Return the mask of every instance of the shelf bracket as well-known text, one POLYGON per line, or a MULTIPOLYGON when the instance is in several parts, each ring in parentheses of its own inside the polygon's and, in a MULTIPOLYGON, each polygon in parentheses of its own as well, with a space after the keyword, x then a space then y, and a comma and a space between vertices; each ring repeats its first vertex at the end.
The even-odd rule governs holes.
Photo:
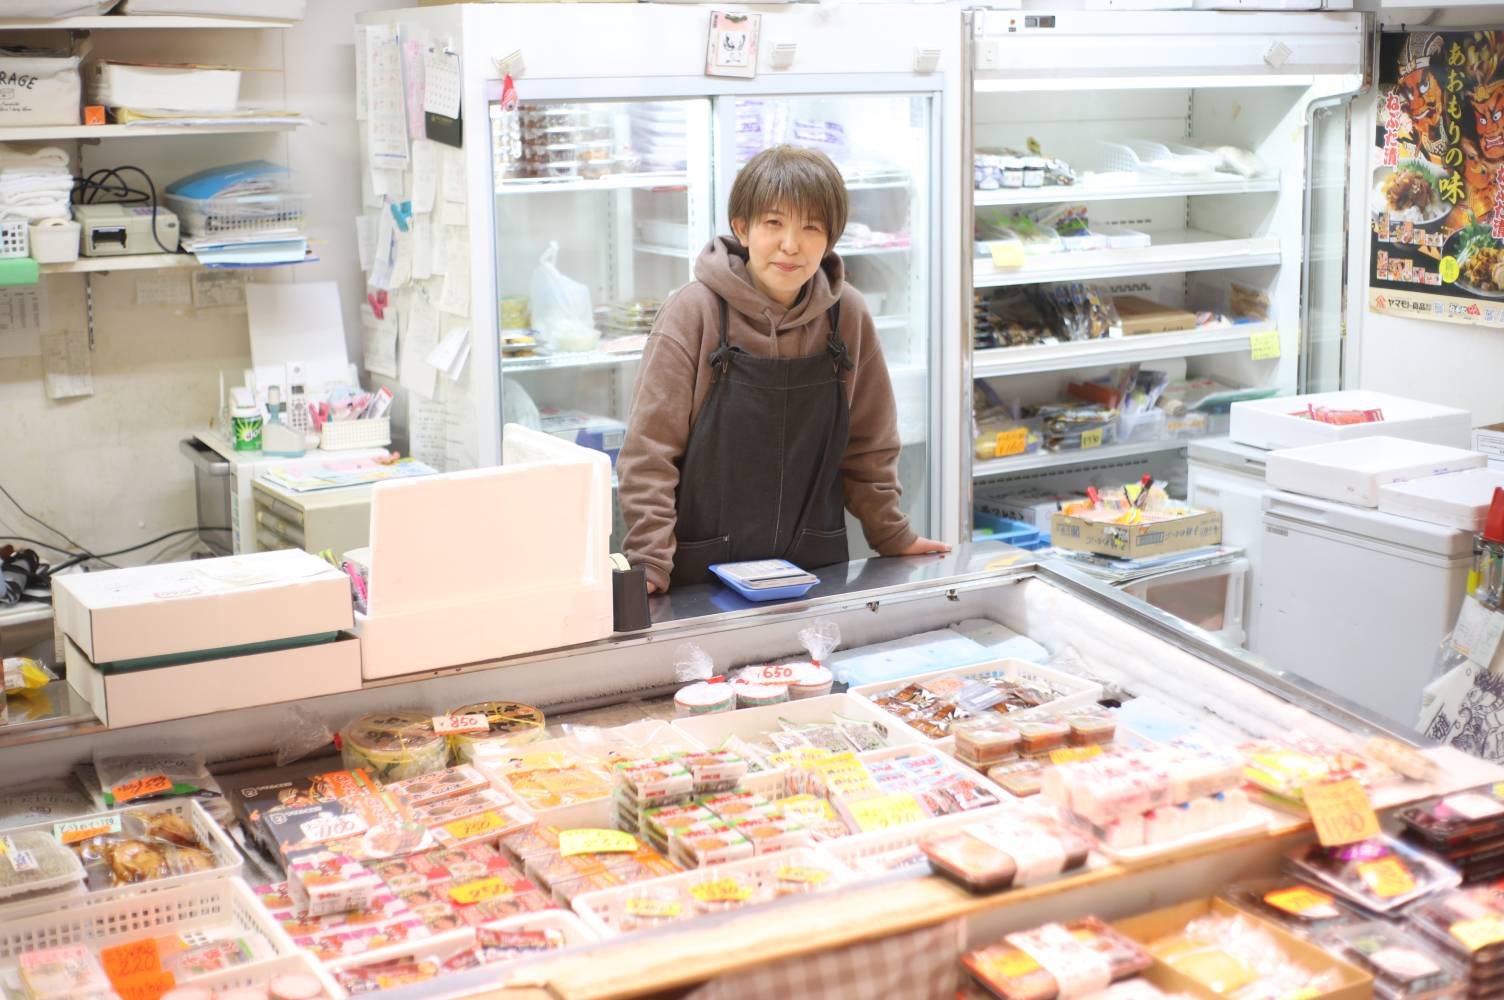
POLYGON ((96 346, 94 320, 94 305, 92 283, 92 274, 86 272, 84 276, 84 282, 88 344, 89 351, 93 352, 96 346))

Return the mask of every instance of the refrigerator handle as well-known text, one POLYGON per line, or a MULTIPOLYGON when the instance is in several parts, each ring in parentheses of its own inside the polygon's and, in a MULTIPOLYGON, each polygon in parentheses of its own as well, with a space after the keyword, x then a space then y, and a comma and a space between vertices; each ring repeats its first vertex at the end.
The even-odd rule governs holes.
POLYGON ((1323 508, 1303 503, 1297 499, 1265 494, 1264 513, 1286 517, 1305 522, 1324 525, 1328 523, 1327 513, 1323 508))
POLYGON ((974 40, 981 27, 982 12, 973 9, 962 10, 961 29, 961 109, 960 140, 963 153, 960 178, 961 212, 959 237, 963 244, 959 259, 959 293, 962 298, 960 315, 964 324, 961 347, 960 388, 958 395, 960 439, 958 443, 965 458, 961 466, 964 471, 962 488, 958 492, 960 541, 972 541, 975 479, 972 473, 973 455, 972 425, 973 373, 975 333, 973 254, 975 236, 974 173, 975 141, 975 71, 974 40))

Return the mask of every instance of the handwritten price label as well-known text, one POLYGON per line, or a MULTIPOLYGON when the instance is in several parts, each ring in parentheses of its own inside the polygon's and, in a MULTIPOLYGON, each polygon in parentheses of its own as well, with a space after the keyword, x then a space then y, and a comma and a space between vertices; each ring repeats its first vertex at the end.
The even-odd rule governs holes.
POLYGON ((99 954, 106 975, 113 981, 161 970, 160 954, 155 939, 145 939, 102 949, 99 954))
POLYGON ((1252 361, 1278 359, 1281 355, 1280 336, 1278 330, 1270 330, 1250 335, 1250 352, 1252 361))
POLYGON ((1449 933, 1466 947, 1469 952, 1475 952, 1487 947, 1504 941, 1504 920, 1495 915, 1454 923, 1449 929, 1449 933))
POLYGON ((482 836, 506 828, 507 822, 495 812, 485 812, 474 816, 446 823, 443 828, 459 842, 482 836))
POLYGON ((115 786, 111 791, 114 802, 118 804, 149 796, 158 795, 171 791, 173 787, 172 781, 164 775, 159 774, 146 777, 115 786))
POLYGON ((583 854, 604 853, 628 853, 637 851, 639 847, 637 839, 632 835, 621 831, 605 829, 585 828, 561 831, 559 835, 559 846, 561 858, 583 854))
POLYGON ((1023 426, 1004 431, 997 432, 994 441, 994 458, 1000 458, 1008 457, 1024 453, 1028 444, 1028 430, 1023 426))
POLYGON ((1050 751, 1049 756, 1051 763, 1056 765, 1088 760, 1102 755, 1103 751, 1100 746, 1088 746, 1086 747, 1073 747, 1061 748, 1050 751))
POLYGON ((436 735, 450 735, 489 732, 490 727, 487 719, 484 715, 476 714, 436 716, 432 717, 432 725, 436 735))
POLYGON ((1009 269, 1021 267, 1025 264, 1025 255, 1021 244, 1015 241, 995 241, 988 243, 988 248, 991 259, 995 267, 999 269, 1009 269))
POLYGON ((1368 888, 1377 896, 1384 899, 1394 898, 1415 891, 1416 885, 1413 876, 1406 866, 1396 858, 1390 857, 1374 861, 1364 862, 1358 865, 1359 876, 1368 888))
POLYGON ((1097 429, 1083 431, 1081 437, 1081 450, 1093 449, 1099 447, 1103 441, 1103 429, 1099 428, 1097 429))
POLYGON ((1376 837, 1380 834, 1379 824, 1366 792, 1356 779, 1347 779, 1342 781, 1321 783, 1309 786, 1304 791, 1304 801, 1310 812, 1320 843, 1330 848, 1376 837))
POLYGON ((911 794, 898 793, 852 802, 848 806, 853 819, 862 831, 889 829, 922 821, 928 817, 911 794))
POLYGON ((132 976, 116 980, 112 979, 111 984, 121 1000, 159 1000, 162 996, 175 988, 176 984, 174 975, 168 972, 156 971, 132 976))
POLYGON ((1332 896, 1304 887, 1295 887, 1267 893, 1263 900, 1270 906, 1296 915, 1307 916, 1334 916, 1338 914, 1332 896))
POLYGON ((451 887, 449 891, 450 897, 459 905, 470 905, 481 901, 506 896, 512 891, 505 881, 497 876, 486 878, 451 887))
POLYGON ((816 885, 828 881, 831 877, 830 872, 819 868, 795 866, 787 866, 777 870, 775 878, 784 882, 816 885))
POLYGON ((691 895, 697 900, 703 903, 747 902, 753 895, 752 888, 734 878, 727 877, 690 886, 691 895))
POLYGON ((765 665, 744 671, 742 677, 751 683, 770 684, 789 684, 795 679, 795 672, 792 667, 785 665, 765 665))
POLYGON ((53 836, 63 845, 69 845, 98 836, 121 832, 121 816, 112 816, 56 823, 53 827, 53 836))
POLYGON ((628 916, 639 918, 658 919, 669 919, 676 918, 682 915, 682 905, 679 901, 642 898, 626 900, 625 911, 628 916))

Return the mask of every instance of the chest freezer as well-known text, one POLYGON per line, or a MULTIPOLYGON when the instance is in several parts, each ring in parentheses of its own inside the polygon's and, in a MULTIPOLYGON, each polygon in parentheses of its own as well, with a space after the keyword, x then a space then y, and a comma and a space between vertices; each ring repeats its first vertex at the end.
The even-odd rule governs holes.
POLYGON ((1328 501, 1270 489, 1263 498, 1261 567, 1254 584, 1258 612, 1250 648, 1271 664, 1334 691, 1366 709, 1404 725, 1414 724, 1423 687, 1430 681, 1437 644, 1452 627, 1464 595, 1472 548, 1472 533, 1328 501))
POLYGON ((1223 516, 1223 545, 1242 549, 1247 569, 1239 599, 1243 602, 1240 617, 1251 650, 1258 652, 1252 642, 1258 610, 1252 595, 1261 560, 1262 521, 1267 451, 1235 443, 1227 437, 1190 441, 1188 450, 1187 501, 1195 509, 1220 511, 1223 516))

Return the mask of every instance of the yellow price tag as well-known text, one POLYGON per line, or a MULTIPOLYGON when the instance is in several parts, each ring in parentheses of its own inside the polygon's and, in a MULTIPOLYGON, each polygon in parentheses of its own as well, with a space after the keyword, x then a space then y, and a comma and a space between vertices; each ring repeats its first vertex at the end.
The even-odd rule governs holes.
POLYGON ((776 871, 775 878, 781 881, 802 884, 820 884, 829 880, 831 874, 824 869, 796 866, 786 866, 776 871))
POLYGON ((1392 856, 1375 861, 1363 862, 1358 865, 1358 873, 1363 882, 1376 896, 1387 899, 1405 895, 1414 891, 1416 884, 1410 870, 1400 861, 1392 856))
POLYGON ((1297 886, 1268 893, 1264 897, 1264 902, 1272 907, 1297 915, 1338 914, 1332 897, 1324 893, 1301 886, 1297 886))
POLYGON ((464 841, 506 828, 508 823, 495 812, 486 812, 447 823, 443 827, 456 841, 464 841))
POLYGON ((1009 269, 1021 267, 1025 264, 1025 254, 1021 244, 1010 241, 994 241, 987 244, 993 265, 1000 269, 1009 269))
POLYGON ((561 857, 568 857, 582 854, 605 853, 630 853, 639 850, 638 840, 632 835, 621 831, 606 829, 584 828, 560 831, 559 836, 559 848, 561 857))
POLYGON ((1481 918, 1453 923, 1449 929, 1449 933, 1466 947, 1469 952, 1476 952, 1484 948, 1504 941, 1504 919, 1496 915, 1492 915, 1481 918))
POLYGON ((911 794, 897 793, 852 802, 847 805, 853 819, 862 832, 894 828, 922 821, 928 817, 911 794))
POLYGON ((1336 782, 1324 782, 1306 786, 1303 793, 1304 802, 1310 813, 1319 840, 1323 846, 1334 847, 1376 837, 1380 834, 1379 824, 1366 792, 1356 779, 1347 779, 1336 782))
POLYGON ((494 876, 450 887, 449 896, 459 905, 470 905, 483 900, 501 897, 509 894, 512 890, 503 879, 494 876))
POLYGON ((999 979, 1015 979, 1032 973, 1042 968, 1035 960, 1023 951, 1010 949, 995 957, 984 965, 986 971, 999 979))
POLYGON ((697 900, 703 903, 745 902, 751 899, 753 894, 751 887, 733 877, 724 877, 690 886, 690 893, 697 900))
POLYGON ((666 900, 647 898, 637 898, 627 900, 624 908, 627 915, 633 917, 655 919, 667 919, 676 918, 682 915, 682 904, 675 900, 666 900))
POLYGON ((1004 458, 1024 453, 1028 444, 1028 429, 1024 427, 1018 427, 996 433, 994 443, 994 458, 1004 458))
POLYGON ((1252 360, 1267 360, 1276 359, 1281 356, 1281 347, 1279 330, 1269 330, 1250 335, 1250 350, 1252 360))
POLYGON ((1063 764, 1092 759, 1103 754, 1101 746, 1087 746, 1085 747, 1074 747, 1060 748, 1049 752, 1049 758, 1052 764, 1063 764))
POLYGON ((1103 428, 1094 429, 1083 431, 1081 437, 1081 446, 1082 450, 1093 449, 1101 446, 1103 439, 1103 428))

